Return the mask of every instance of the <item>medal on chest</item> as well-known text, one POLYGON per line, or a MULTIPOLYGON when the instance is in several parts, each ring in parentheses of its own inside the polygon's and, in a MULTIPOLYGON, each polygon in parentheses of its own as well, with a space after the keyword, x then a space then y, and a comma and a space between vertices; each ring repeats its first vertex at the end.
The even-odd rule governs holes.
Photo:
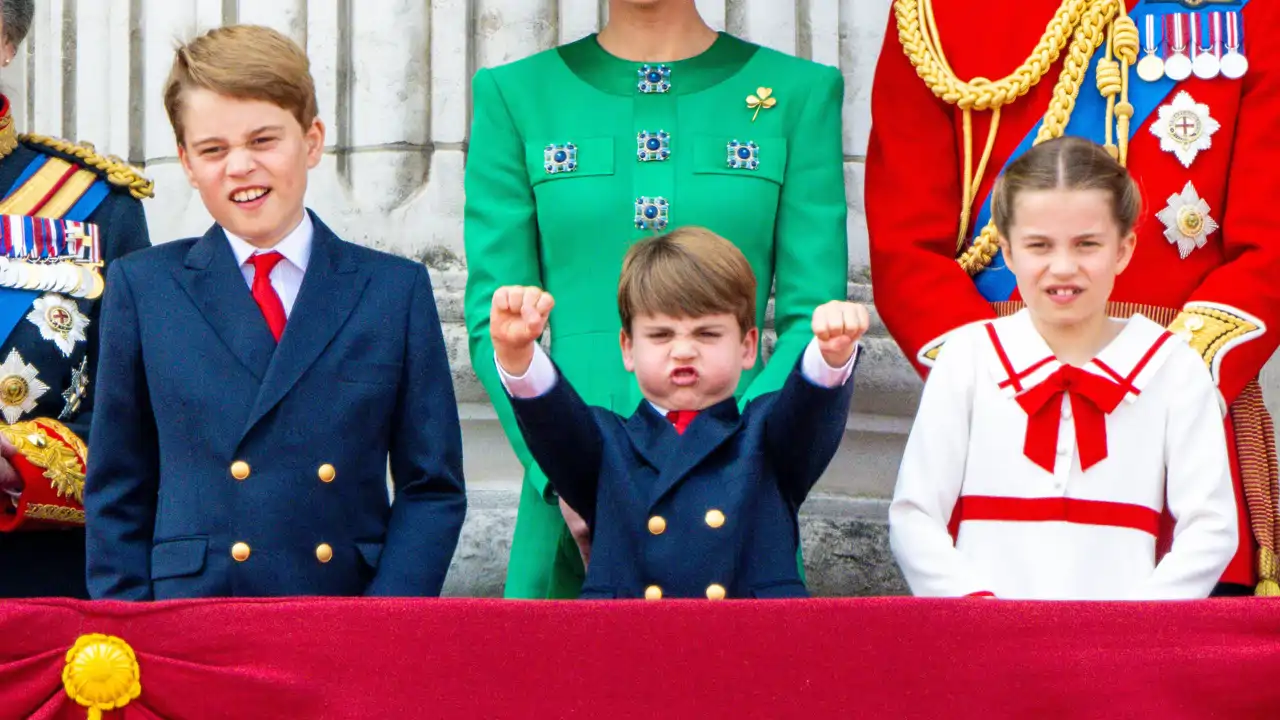
POLYGON ((1193 70, 1193 63, 1189 55, 1188 32, 1188 16, 1180 13, 1174 13, 1165 17, 1165 34, 1168 39, 1169 55, 1164 63, 1165 74, 1169 79, 1180 82, 1191 77, 1193 70))
POLYGON ((1192 182, 1188 182, 1180 193, 1173 194, 1168 198, 1166 207, 1155 214, 1165 227, 1164 235, 1168 241, 1176 246, 1182 259, 1187 258, 1192 251, 1205 245, 1207 241, 1207 236, 1218 229, 1218 224, 1210 215, 1209 204, 1200 197, 1192 182))
POLYGON ((1196 77, 1207 80, 1217 77, 1220 71, 1221 39, 1221 17, 1219 13, 1213 13, 1208 16, 1209 22, 1204 22, 1205 16, 1194 13, 1189 16, 1193 54, 1193 72, 1196 77))
POLYGON ((1158 109, 1158 119, 1150 125, 1150 131, 1161 140, 1161 150, 1173 153, 1184 166, 1189 168, 1199 153, 1211 147, 1211 137, 1220 127, 1220 123, 1210 116, 1208 106, 1197 102, 1185 91, 1180 91, 1171 102, 1158 109))
POLYGON ((4 362, 0 367, 0 411, 8 424, 16 423, 24 414, 36 409, 37 400, 49 390, 49 386, 39 380, 36 368, 25 361, 16 349, 12 349, 4 362))
POLYGON ((86 340, 85 330, 90 323, 89 318, 82 312, 74 301, 55 293, 47 293, 34 301, 27 319, 39 329, 42 337, 54 343, 66 358, 70 356, 77 342, 82 342, 86 340))
POLYGON ((1247 73, 1249 63, 1243 52, 1242 29, 1242 20, 1240 12, 1225 12, 1225 50, 1221 62, 1221 74, 1225 77, 1231 79, 1240 79, 1247 73))
POLYGON ((1145 19, 1144 38, 1143 44, 1145 56, 1137 63, 1136 70, 1139 77, 1146 82, 1155 82, 1164 77, 1165 69, 1164 59, 1160 54, 1162 39, 1157 35, 1155 17, 1149 14, 1145 19))

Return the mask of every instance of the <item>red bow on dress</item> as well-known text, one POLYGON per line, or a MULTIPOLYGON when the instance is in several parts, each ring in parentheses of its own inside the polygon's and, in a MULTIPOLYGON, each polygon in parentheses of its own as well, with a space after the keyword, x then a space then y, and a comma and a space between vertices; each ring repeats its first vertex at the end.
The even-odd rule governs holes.
POLYGON ((1115 409, 1125 397, 1126 390, 1115 382, 1072 366, 1064 365, 1045 380, 1016 398, 1029 417, 1024 447, 1026 457, 1049 472, 1053 472, 1061 418, 1062 394, 1067 393, 1072 409, 1082 470, 1086 470, 1107 457, 1106 415, 1115 409))

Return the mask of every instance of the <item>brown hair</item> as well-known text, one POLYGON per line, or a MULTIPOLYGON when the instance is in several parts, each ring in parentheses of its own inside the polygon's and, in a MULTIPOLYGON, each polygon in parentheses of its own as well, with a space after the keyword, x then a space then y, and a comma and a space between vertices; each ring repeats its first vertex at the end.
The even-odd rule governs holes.
POLYGON ((1065 136, 1038 144, 1011 163, 996 181, 992 194, 991 213, 1000 235, 1008 240, 1014 219, 1015 200, 1019 193, 1026 191, 1055 190, 1103 190, 1110 196, 1113 217, 1122 237, 1128 235, 1134 228, 1141 210, 1141 195, 1138 187, 1125 167, 1112 157, 1106 149, 1087 139, 1071 136, 1065 136))
POLYGON ((216 28, 176 49, 174 61, 164 89, 164 105, 179 145, 186 143, 182 117, 184 94, 189 89, 205 89, 234 98, 270 102, 290 112, 306 131, 318 114, 314 83, 306 53, 291 39, 271 28, 254 25, 233 25, 216 28))
POLYGON ((756 276, 742 252, 730 242, 711 231, 700 227, 685 227, 639 242, 629 250, 624 260, 618 291, 619 312, 624 330, 630 334, 633 319, 640 315, 665 315, 673 317, 695 318, 720 313, 733 314, 744 335, 756 324, 756 276))

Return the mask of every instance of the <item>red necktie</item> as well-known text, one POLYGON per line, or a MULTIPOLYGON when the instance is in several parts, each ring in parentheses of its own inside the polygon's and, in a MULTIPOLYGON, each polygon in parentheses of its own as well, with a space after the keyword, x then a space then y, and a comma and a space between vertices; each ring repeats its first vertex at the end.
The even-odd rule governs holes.
POLYGON ((1125 397, 1126 392, 1122 386, 1110 380, 1069 365, 1063 365, 1044 381, 1017 397, 1017 401, 1028 415, 1028 424, 1024 447, 1025 456, 1049 472, 1053 472, 1062 408, 1062 395, 1066 393, 1071 404, 1082 471, 1107 458, 1107 444, 1105 415, 1114 410, 1125 397))
POLYGON ((282 301, 270 281, 270 274, 274 267, 285 258, 278 252, 272 251, 253 255, 248 259, 255 269, 251 290, 252 296, 260 308, 270 330, 278 343, 282 335, 286 322, 286 315, 282 301))
POLYGON ((672 410, 667 413, 667 417, 673 424, 677 433, 682 434, 697 415, 699 411, 693 410, 672 410))

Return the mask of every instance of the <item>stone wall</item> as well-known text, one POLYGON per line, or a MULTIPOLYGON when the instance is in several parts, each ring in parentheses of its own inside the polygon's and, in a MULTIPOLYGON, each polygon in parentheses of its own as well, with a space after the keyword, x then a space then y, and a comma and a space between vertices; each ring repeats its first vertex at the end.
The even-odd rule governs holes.
MULTIPOLYGON (((469 121, 469 81, 474 69, 507 62, 597 30, 605 16, 606 0, 42 0, 31 38, 0 80, 13 105, 19 129, 91 141, 101 150, 128 158, 157 182, 157 197, 146 204, 153 243, 202 233, 211 221, 182 174, 160 97, 175 42, 228 22, 255 22, 279 28, 304 45, 312 60, 321 114, 328 126, 328 153, 312 176, 307 201, 344 238, 420 260, 433 270, 463 421, 471 512, 447 591, 454 594, 496 594, 500 588, 519 485, 519 468, 470 369, 461 312, 466 269, 462 240, 463 172, 469 121)), ((806 551, 814 590, 826 595, 902 591, 884 542, 884 507, 920 388, 919 380, 877 321, 858 378, 858 392, 842 449, 804 511, 806 551)), ((845 76, 844 147, 849 212, 850 298, 870 303, 867 240, 862 201, 870 83, 891 0, 696 0, 710 24, 774 48, 840 67, 845 76)))

